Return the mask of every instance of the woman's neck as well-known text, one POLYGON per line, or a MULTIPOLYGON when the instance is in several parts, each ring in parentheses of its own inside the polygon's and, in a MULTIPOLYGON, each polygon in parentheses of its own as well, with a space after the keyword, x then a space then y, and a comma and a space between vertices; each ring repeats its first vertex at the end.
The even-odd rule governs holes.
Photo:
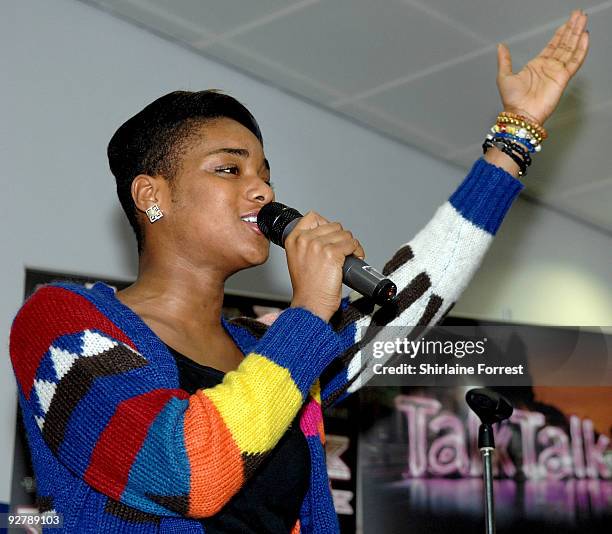
POLYGON ((151 317, 169 325, 174 325, 192 337, 207 337, 207 334, 220 332, 222 327, 220 322, 223 304, 225 276, 211 269, 196 271, 178 264, 163 263, 163 269, 141 260, 137 280, 127 288, 117 293, 117 297, 128 306, 135 308, 137 313, 151 317))

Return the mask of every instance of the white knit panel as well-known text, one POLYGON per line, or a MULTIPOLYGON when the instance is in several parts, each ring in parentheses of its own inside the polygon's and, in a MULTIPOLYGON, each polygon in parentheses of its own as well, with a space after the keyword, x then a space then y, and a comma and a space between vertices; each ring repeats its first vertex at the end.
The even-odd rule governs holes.
MULTIPOLYGON (((389 329, 385 328, 370 342, 391 341, 399 335, 408 335, 422 316, 432 294, 436 294, 443 299, 443 303, 429 323, 428 327, 435 325, 451 303, 457 300, 478 268, 493 239, 492 235, 468 221, 447 201, 437 209, 435 215, 423 229, 408 243, 414 256, 388 277, 398 286, 398 293, 407 286, 419 274, 425 272, 430 279, 431 285, 418 299, 401 314, 388 323, 388 327, 404 327, 389 329)), ((372 378, 372 362, 365 359, 362 351, 358 351, 349 363, 347 371, 349 380, 361 372, 347 391, 354 392, 372 378)), ((369 315, 356 321, 356 334, 355 342, 359 342, 372 317, 369 315)), ((393 355, 376 359, 376 363, 383 363, 393 355)), ((351 300, 358 298, 351 293, 351 300)))

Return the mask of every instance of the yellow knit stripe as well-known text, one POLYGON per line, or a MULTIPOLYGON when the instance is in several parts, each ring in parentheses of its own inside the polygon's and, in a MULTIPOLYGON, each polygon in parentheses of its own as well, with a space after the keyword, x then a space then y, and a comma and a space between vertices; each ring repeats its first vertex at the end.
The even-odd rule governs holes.
POLYGON ((256 353, 250 353, 235 371, 227 373, 223 382, 213 388, 201 390, 215 405, 238 447, 243 452, 255 453, 268 451, 273 448, 285 431, 297 412, 303 401, 301 394, 291 376, 289 370, 256 353))
POLYGON ((318 379, 317 378, 311 387, 309 393, 320 405, 321 403, 321 395, 320 380, 318 379))

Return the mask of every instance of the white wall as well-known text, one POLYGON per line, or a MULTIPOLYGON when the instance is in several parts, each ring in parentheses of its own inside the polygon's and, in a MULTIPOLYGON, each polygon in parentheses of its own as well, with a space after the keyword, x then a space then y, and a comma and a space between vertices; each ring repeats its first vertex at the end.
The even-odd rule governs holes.
POLYGON ((512 208, 476 276, 453 311, 457 315, 547 325, 569 326, 576 325, 602 327, 612 334, 612 239, 601 232, 576 222, 553 211, 528 202, 518 200, 512 208))
MULTIPOLYGON (((6 354, 0 361, 0 501, 9 501, 15 407, 15 386, 8 354, 8 334, 11 321, 23 298, 24 267, 30 267, 130 279, 136 274, 135 243, 115 196, 114 181, 108 169, 104 150, 111 135, 123 121, 160 95, 175 89, 225 88, 251 108, 262 128, 279 200, 305 210, 312 208, 350 228, 361 240, 373 265, 381 266, 393 247, 407 241, 462 180, 464 171, 435 160, 217 64, 74 0, 5 0, 0 20, 3 121, 0 146, 2 159, 0 243, 2 247, 0 318, 0 342, 6 354)), ((454 312, 474 316, 553 324, 603 325, 612 323, 612 250, 610 238, 553 213, 520 200, 514 206, 486 260, 454 312)), ((241 274, 231 280, 227 288, 288 296, 291 290, 282 251, 274 250, 267 265, 241 274)), ((483 137, 489 125, 483 124, 483 137)))

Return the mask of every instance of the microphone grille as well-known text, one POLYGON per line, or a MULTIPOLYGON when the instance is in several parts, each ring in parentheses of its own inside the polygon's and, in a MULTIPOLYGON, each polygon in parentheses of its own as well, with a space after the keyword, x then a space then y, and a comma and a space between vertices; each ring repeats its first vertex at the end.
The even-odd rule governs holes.
POLYGON ((275 202, 271 202, 263 207, 258 213, 257 222, 259 228, 265 236, 269 238, 274 243, 282 247, 283 245, 283 232, 288 223, 297 218, 303 216, 300 212, 281 203, 275 202))

